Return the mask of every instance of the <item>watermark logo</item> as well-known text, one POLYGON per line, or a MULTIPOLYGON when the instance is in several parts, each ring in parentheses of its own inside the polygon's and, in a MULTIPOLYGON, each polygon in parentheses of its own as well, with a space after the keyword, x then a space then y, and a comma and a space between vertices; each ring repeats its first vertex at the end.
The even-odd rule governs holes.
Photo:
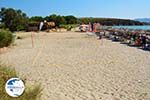
POLYGON ((5 86, 6 93, 10 96, 13 97, 18 97, 22 95, 25 89, 25 88, 24 84, 22 80, 18 78, 12 78, 8 80, 5 86))

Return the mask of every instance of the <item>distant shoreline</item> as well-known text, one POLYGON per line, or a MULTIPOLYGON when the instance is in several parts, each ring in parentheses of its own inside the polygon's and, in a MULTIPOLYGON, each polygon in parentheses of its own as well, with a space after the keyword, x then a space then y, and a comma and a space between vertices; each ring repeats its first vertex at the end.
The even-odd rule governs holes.
POLYGON ((128 26, 130 25, 123 26, 119 25, 121 26, 112 26, 112 28, 116 28, 120 29, 121 28, 128 29, 141 30, 150 30, 150 25, 134 25, 128 26))

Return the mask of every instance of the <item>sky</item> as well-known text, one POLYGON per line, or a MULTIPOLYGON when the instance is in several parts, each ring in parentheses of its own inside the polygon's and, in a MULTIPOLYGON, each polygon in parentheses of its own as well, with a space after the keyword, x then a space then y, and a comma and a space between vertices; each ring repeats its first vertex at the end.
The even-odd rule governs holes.
POLYGON ((28 15, 29 17, 34 16, 43 16, 43 17, 47 16, 51 14, 68 15, 73 15, 77 17, 93 17, 112 18, 122 18, 126 19, 145 18, 150 18, 150 12, 149 14, 150 8, 150 0, 0 0, 0 8, 3 7, 9 8, 20 9, 28 15))

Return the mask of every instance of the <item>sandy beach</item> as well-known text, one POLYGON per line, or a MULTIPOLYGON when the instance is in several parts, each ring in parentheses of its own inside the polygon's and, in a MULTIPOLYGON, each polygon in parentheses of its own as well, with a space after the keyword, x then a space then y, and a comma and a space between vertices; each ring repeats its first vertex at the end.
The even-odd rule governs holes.
POLYGON ((32 48, 30 33, 26 33, 27 37, 16 41, 16 46, 14 46, 6 52, 0 55, 0 60, 4 63, 10 65, 15 68, 19 75, 25 77, 28 84, 41 84, 43 89, 41 98, 38 100, 150 100, 150 52, 139 49, 132 47, 127 46, 118 42, 114 42, 105 39, 99 40, 94 36, 89 36, 85 33, 76 32, 50 33, 41 32, 39 33, 34 33, 34 48, 32 48))

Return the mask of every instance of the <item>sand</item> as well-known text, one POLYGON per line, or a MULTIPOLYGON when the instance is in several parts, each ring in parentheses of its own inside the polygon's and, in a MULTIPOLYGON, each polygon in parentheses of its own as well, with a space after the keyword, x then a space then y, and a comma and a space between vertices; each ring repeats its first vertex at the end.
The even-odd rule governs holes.
POLYGON ((30 34, 32 33, 27 33, 29 37, 16 41, 16 45, 10 50, 6 53, 0 55, 0 59, 1 59, 3 63, 8 64, 15 68, 20 76, 26 77, 27 84, 41 84, 43 89, 41 98, 38 100, 150 100, 150 52, 127 46, 123 44, 113 42, 109 40, 104 39, 100 40, 93 36, 88 36, 84 33, 67 32, 63 33, 48 33, 42 32, 40 33, 34 33, 34 48, 32 48, 30 34))

